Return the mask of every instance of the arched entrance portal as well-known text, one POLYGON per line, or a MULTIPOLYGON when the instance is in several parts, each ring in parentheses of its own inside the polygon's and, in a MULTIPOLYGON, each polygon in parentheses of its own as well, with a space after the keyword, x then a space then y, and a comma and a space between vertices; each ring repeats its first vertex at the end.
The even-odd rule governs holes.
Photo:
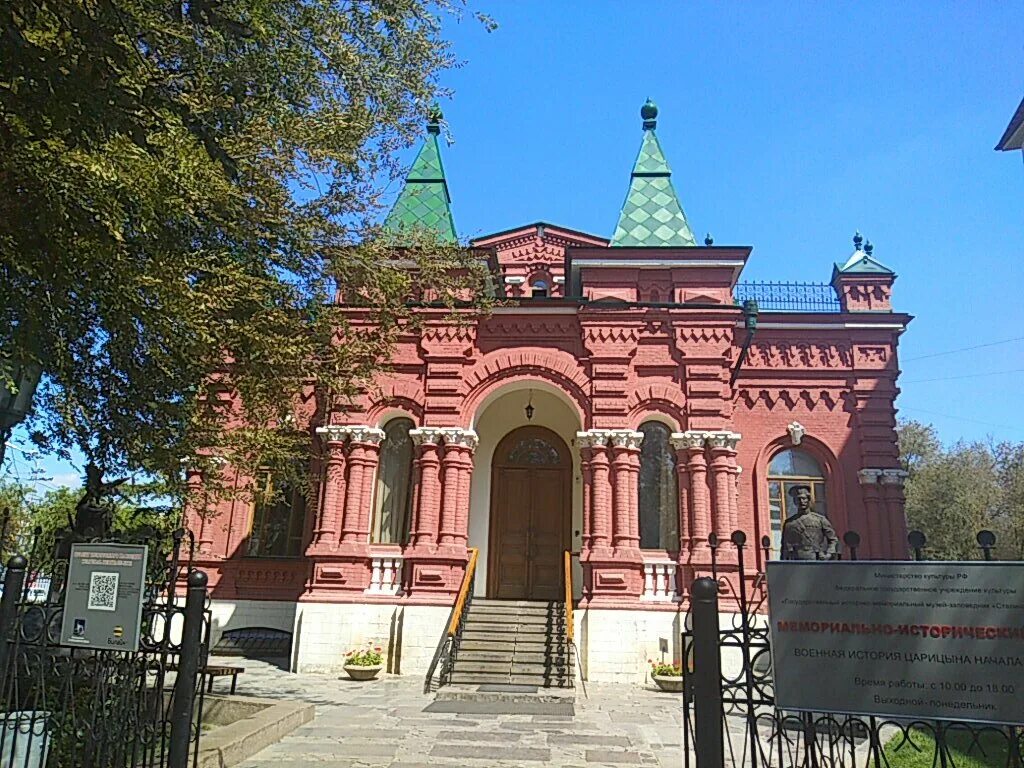
POLYGON ((494 598, 514 599, 558 600, 564 596, 563 555, 570 542, 572 459, 566 443, 550 429, 531 425, 515 429, 503 438, 495 451, 492 462, 491 509, 489 545, 488 594, 494 598))

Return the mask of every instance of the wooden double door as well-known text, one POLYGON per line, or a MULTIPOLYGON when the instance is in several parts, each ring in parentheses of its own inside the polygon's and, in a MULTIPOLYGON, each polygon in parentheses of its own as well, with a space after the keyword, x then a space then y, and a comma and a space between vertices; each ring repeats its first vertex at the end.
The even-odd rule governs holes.
POLYGON ((488 574, 488 595, 495 598, 510 599, 559 600, 564 597, 563 553, 570 543, 572 459, 566 443, 552 431, 538 426, 525 426, 511 432, 497 445, 492 464, 491 503, 488 574))

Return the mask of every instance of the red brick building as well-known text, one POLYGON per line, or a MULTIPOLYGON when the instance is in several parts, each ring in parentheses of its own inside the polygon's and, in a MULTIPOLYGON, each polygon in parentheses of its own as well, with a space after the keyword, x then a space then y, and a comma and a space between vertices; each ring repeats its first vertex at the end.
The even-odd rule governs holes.
MULTIPOLYGON (((904 502, 894 429, 898 339, 911 318, 893 311, 889 295, 895 278, 858 234, 848 258, 821 257, 831 282, 753 284, 740 281, 752 248, 695 241, 655 132, 657 109, 650 102, 643 107, 642 144, 612 239, 541 222, 477 238, 471 245, 491 254, 505 303, 487 317, 456 325, 431 312, 421 333, 401 339, 392 368, 354 410, 309 424, 319 496, 315 505, 281 503, 265 509, 236 499, 193 519, 202 565, 210 571, 217 630, 267 626, 293 633, 293 666, 300 669, 336 669, 348 647, 365 640, 384 642, 403 673, 422 673, 435 649, 473 547, 479 551, 475 588, 477 597, 557 601, 563 593, 563 552, 571 551, 580 664, 591 679, 635 679, 666 637, 675 646, 691 580, 710 571, 709 537, 742 529, 752 543, 769 536, 775 553, 793 484, 811 485, 816 506, 840 532, 859 531, 861 558, 905 557, 904 502)), ((386 225, 428 227, 447 239, 456 236, 434 123, 386 225)), ((736 557, 727 544, 717 554, 725 572, 736 557)))

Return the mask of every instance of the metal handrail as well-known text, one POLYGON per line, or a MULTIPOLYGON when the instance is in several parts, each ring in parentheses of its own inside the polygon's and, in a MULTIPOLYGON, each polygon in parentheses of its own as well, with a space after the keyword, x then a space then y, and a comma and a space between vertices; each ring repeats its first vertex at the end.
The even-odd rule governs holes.
POLYGON ((479 552, 478 548, 469 548, 469 558, 459 592, 453 605, 445 628, 426 673, 424 688, 424 693, 429 693, 432 679, 442 658, 447 650, 449 657, 452 651, 473 582, 479 552))
POLYGON ((568 639, 571 644, 574 640, 574 627, 572 597, 573 592, 572 587, 572 574, 571 551, 564 551, 564 571, 565 593, 565 611, 568 639))

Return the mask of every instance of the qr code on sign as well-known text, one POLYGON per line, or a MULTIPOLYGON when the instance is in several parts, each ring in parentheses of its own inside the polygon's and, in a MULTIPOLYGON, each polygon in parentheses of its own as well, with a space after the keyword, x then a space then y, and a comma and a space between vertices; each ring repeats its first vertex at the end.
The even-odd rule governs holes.
POLYGON ((91 610, 116 611, 116 607, 119 578, 119 573, 93 572, 91 575, 87 608, 91 610))

